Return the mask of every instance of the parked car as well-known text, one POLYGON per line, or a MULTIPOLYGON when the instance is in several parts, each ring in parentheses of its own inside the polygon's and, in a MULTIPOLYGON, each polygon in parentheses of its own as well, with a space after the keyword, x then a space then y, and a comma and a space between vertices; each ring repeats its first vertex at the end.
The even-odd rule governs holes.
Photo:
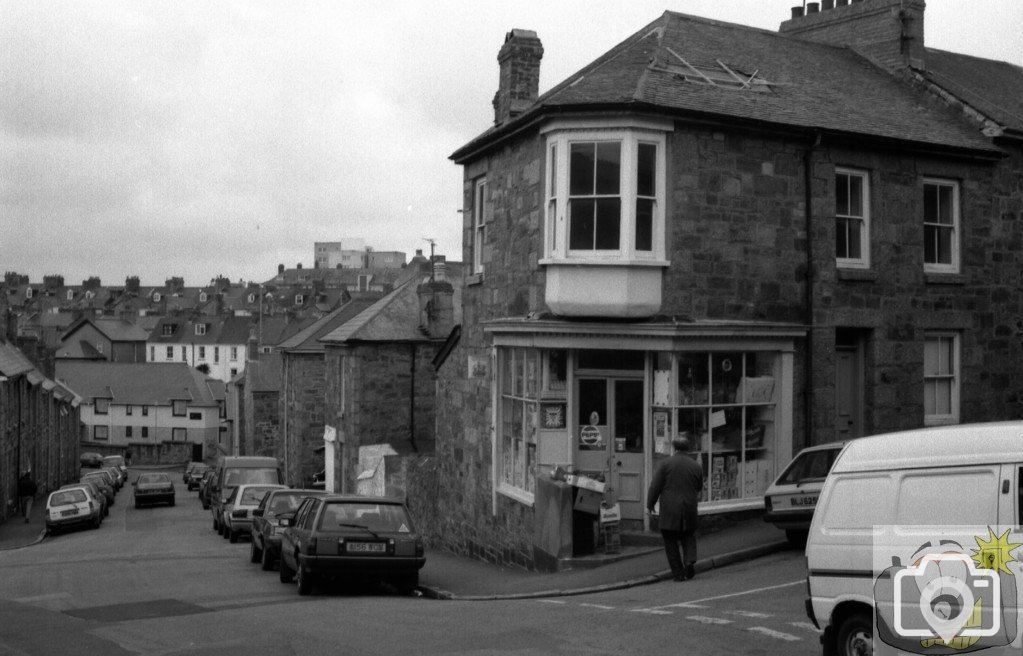
POLYGON ((120 490, 127 481, 127 477, 118 467, 111 465, 107 466, 103 466, 101 469, 108 472, 113 477, 116 490, 120 490))
POLYGON ((224 507, 223 525, 221 534, 231 542, 235 544, 241 536, 249 536, 251 530, 252 520, 251 512, 258 507, 264 495, 271 490, 287 488, 282 485, 258 485, 241 485, 234 489, 224 507))
POLYGON ((94 484, 105 499, 108 507, 114 505, 116 495, 112 486, 102 472, 94 472, 83 475, 80 479, 80 482, 94 484))
POLYGON ((279 517, 285 513, 294 513, 304 498, 308 496, 322 496, 326 494, 323 490, 311 489, 285 489, 273 490, 264 495, 258 507, 252 511, 250 562, 259 563, 264 571, 270 571, 279 559, 282 528, 279 524, 279 517))
POLYGON ((88 490, 92 496, 99 504, 101 509, 100 514, 101 518, 105 518, 109 513, 108 501, 106 497, 100 489, 95 483, 86 481, 87 482, 69 483, 61 486, 59 489, 75 489, 79 488, 88 490))
POLYGON ((203 463, 192 463, 195 465, 186 471, 185 482, 188 490, 190 491, 198 488, 206 473, 210 469, 209 466, 203 463))
POLYGON ((259 484, 284 485, 284 480, 281 465, 277 458, 246 456, 225 456, 220 459, 216 468, 216 473, 211 483, 210 492, 210 504, 214 530, 221 534, 224 520, 224 506, 233 489, 243 484, 259 484))
POLYGON ((100 453, 94 452, 84 452, 80 454, 80 463, 82 468, 98 468, 102 466, 103 457, 100 453))
POLYGON ((805 542, 817 502, 827 476, 837 457, 847 442, 836 442, 805 448, 798 453, 772 485, 766 490, 764 498, 765 507, 764 520, 785 531, 787 539, 795 546, 801 546, 805 542))
POLYGON ((100 504, 87 489, 80 487, 70 489, 62 489, 51 492, 47 499, 46 506, 45 524, 48 532, 54 533, 58 530, 76 526, 86 525, 98 529, 102 521, 100 504))
POLYGON ((404 594, 411 594, 418 586, 419 571, 425 564, 424 545, 402 500, 394 498, 329 495, 320 497, 306 497, 293 515, 281 515, 280 522, 284 530, 281 537, 279 577, 283 583, 297 579, 299 595, 309 595, 318 581, 339 575, 386 581, 394 585, 404 594))
POLYGON ((198 496, 202 504, 203 510, 210 509, 211 505, 212 482, 216 472, 211 469, 206 472, 199 487, 198 496))
POLYGON ((127 480, 128 474, 128 468, 125 459, 122 455, 111 455, 103 457, 103 462, 105 466, 115 466, 120 470, 123 475, 125 480, 127 480))
POLYGON ((94 471, 84 473, 83 476, 94 476, 101 479, 109 485, 115 495, 118 490, 118 486, 117 484, 118 478, 112 472, 106 469, 101 468, 94 471))
POLYGON ((183 472, 182 479, 183 483, 188 483, 189 475, 194 468, 201 465, 205 466, 205 463, 193 461, 186 464, 183 472))
POLYGON ((167 503, 171 506, 175 506, 175 491, 173 482, 169 474, 158 472, 140 474, 134 485, 134 500, 136 509, 146 504, 167 503))

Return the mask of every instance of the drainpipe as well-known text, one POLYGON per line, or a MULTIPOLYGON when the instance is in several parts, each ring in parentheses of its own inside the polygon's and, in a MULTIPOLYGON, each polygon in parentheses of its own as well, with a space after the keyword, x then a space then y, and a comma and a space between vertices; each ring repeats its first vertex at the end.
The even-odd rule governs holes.
POLYGON ((413 341, 410 345, 411 360, 410 367, 410 400, 409 441, 413 451, 418 454, 415 436, 415 399, 416 369, 416 345, 413 341))
POLYGON ((805 300, 805 320, 807 327, 807 347, 804 359, 804 447, 810 445, 813 426, 813 414, 814 396, 813 390, 814 342, 814 280, 813 219, 812 204, 813 200, 812 181, 813 151, 822 144, 820 132, 814 134, 813 140, 804 152, 804 190, 806 243, 805 300))

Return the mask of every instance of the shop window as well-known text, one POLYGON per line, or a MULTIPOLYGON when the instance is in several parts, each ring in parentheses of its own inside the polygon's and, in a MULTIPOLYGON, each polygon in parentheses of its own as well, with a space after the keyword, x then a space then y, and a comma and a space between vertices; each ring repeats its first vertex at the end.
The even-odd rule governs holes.
POLYGON ((764 352, 700 353, 658 354, 655 361, 652 407, 652 426, 655 460, 670 455, 672 438, 676 435, 689 439, 691 451, 702 465, 705 473, 703 501, 725 501, 760 497, 773 480, 775 472, 775 355, 764 352))
POLYGON ((499 406, 498 465, 498 477, 497 486, 499 490, 521 500, 531 502, 535 489, 537 433, 541 376, 541 357, 536 349, 511 349, 500 350, 499 406))
POLYGON ((953 332, 930 332, 926 334, 924 350, 924 404, 926 425, 954 424, 959 422, 959 379, 958 375, 959 361, 959 335, 953 332))

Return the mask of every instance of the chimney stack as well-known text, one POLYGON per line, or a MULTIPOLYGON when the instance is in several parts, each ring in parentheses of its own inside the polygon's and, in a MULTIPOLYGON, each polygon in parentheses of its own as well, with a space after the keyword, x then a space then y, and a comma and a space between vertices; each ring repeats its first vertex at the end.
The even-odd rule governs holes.
POLYGON ((923 69, 925 64, 924 22, 925 0, 825 0, 822 7, 815 2, 807 3, 805 15, 793 8, 793 17, 780 25, 779 32, 783 35, 837 46, 848 47, 881 67, 891 71, 899 71, 909 68, 923 69))
POLYGON ((528 109, 538 99, 540 64, 543 54, 543 47, 535 31, 518 29, 514 29, 506 34, 505 42, 499 52, 498 59, 500 69, 498 90, 493 100, 495 115, 495 124, 500 126, 528 109))

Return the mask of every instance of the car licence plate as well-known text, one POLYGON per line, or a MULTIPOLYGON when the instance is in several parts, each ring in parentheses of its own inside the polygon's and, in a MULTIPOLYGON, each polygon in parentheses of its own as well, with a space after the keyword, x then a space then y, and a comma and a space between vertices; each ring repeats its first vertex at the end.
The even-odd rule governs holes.
POLYGON ((67 510, 61 511, 60 516, 65 517, 77 515, 78 511, 73 509, 71 510, 67 510))
POLYGON ((790 507, 797 508, 813 508, 817 503, 818 499, 818 495, 802 495, 790 497, 790 507))
POLYGON ((346 551, 350 552, 369 553, 384 553, 386 550, 386 543, 358 542, 350 542, 346 544, 346 551))

